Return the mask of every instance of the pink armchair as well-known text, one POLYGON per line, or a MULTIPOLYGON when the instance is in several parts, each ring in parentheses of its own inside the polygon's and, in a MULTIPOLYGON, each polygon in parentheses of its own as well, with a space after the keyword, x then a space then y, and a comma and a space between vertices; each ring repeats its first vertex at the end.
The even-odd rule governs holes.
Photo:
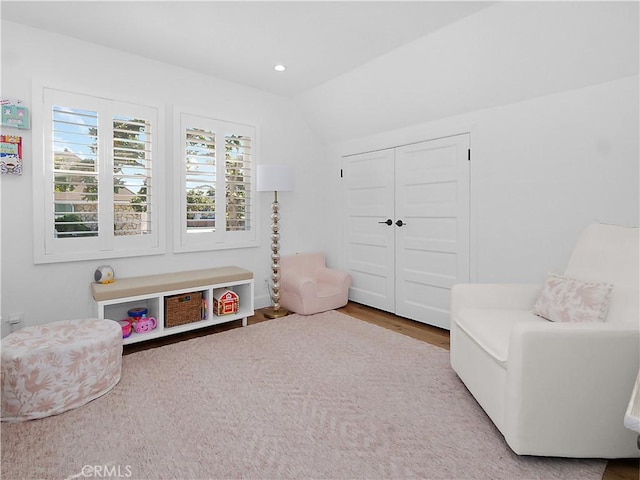
POLYGON ((347 272, 326 268, 325 257, 324 253, 304 253, 293 255, 283 256, 280 261, 281 275, 280 303, 283 308, 302 315, 308 315, 342 307, 348 303, 348 291, 351 280, 350 276, 347 272))

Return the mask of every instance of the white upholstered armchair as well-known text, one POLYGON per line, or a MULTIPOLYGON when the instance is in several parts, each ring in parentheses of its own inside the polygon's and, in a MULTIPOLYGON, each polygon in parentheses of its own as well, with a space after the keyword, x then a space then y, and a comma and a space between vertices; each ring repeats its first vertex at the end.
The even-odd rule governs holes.
MULTIPOLYGON (((613 286, 603 298, 609 309, 597 307, 590 297, 586 302, 602 317, 592 321, 577 321, 585 318, 564 318, 551 321, 533 313, 539 307, 543 286, 518 284, 463 284, 454 286, 451 298, 451 365, 502 434, 510 447, 517 454, 572 457, 621 458, 640 456, 634 432, 624 427, 625 413, 640 364, 639 287, 639 229, 593 223, 584 231, 574 249, 563 279, 575 279, 590 285, 607 284, 613 286)), ((570 297, 559 295, 555 301, 569 301, 570 297)))
POLYGON ((348 300, 348 291, 351 279, 347 272, 340 270, 327 268, 324 254, 320 252, 315 252, 284 256, 280 260, 281 276, 280 304, 286 309, 300 314, 307 315, 339 308, 347 304, 348 300))

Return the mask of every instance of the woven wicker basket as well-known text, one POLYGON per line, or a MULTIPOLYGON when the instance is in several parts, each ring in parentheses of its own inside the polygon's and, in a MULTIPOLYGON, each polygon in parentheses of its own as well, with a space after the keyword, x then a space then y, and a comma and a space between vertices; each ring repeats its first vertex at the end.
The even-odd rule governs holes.
POLYGON ((186 324, 202 320, 202 292, 192 292, 183 294, 164 297, 165 306, 164 315, 165 328, 186 324))

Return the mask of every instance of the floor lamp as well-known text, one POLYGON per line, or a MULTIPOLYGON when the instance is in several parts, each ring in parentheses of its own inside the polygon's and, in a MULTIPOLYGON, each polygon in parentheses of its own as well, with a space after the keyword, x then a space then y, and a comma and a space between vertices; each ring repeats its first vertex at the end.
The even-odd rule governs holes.
POLYGON ((279 214, 278 191, 293 191, 293 168, 287 165, 257 165, 257 191, 274 191, 274 200, 272 204, 271 223, 271 252, 272 267, 271 299, 272 305, 264 311, 264 315, 268 318, 278 318, 288 314, 287 310, 281 308, 279 303, 280 297, 280 259, 279 250, 280 246, 279 241, 280 237, 278 224, 279 218, 279 214))

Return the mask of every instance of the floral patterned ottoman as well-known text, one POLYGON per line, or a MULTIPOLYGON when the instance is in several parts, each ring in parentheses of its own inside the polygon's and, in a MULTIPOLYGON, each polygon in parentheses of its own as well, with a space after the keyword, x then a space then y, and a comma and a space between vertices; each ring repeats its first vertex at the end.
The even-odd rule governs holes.
POLYGON ((79 407, 97 398, 111 390, 120 381, 122 360, 122 329, 116 321, 102 319, 80 319, 59 321, 42 325, 26 327, 11 333, 2 340, 1 365, 1 421, 21 421, 46 417, 79 407))

